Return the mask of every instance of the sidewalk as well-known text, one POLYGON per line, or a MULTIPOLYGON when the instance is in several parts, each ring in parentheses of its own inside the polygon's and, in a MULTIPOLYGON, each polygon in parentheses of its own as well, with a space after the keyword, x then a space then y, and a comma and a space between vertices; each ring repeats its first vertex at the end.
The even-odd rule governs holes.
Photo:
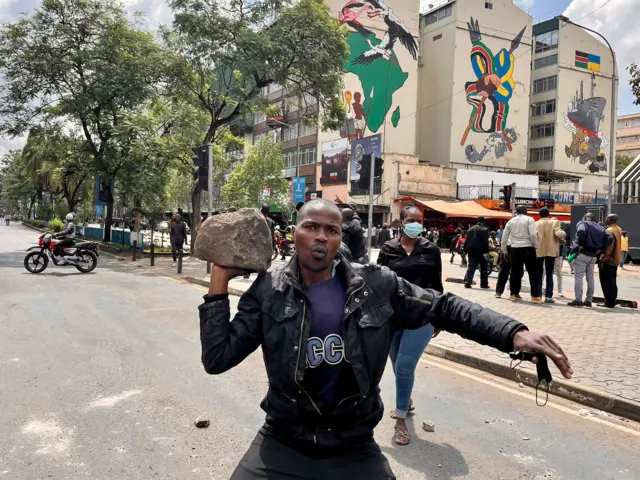
MULTIPOLYGON (((567 300, 551 305, 538 305, 525 301, 514 303, 504 299, 495 299, 493 290, 465 289, 463 285, 446 282, 445 290, 524 322, 532 330, 549 334, 560 343, 573 364, 575 374, 573 380, 562 382, 559 371, 551 364, 551 369, 557 393, 579 402, 634 419, 640 419, 640 316, 637 310, 618 307, 613 311, 603 308, 573 308, 566 305, 567 300), (574 390, 571 394, 563 395, 565 390, 574 390), (623 406, 617 405, 616 399, 623 402, 623 406)), ((443 331, 429 346, 428 353, 486 370, 499 375, 517 378, 527 384, 535 384, 535 366, 527 364, 521 364, 521 374, 516 375, 508 370, 510 359, 503 353, 447 333, 443 331)), ((206 263, 191 257, 184 262, 182 275, 178 276, 170 257, 157 257, 154 273, 173 278, 180 277, 191 282, 206 286, 209 281, 206 271, 206 263)), ((250 279, 237 278, 230 282, 230 293, 240 295, 249 288, 256 275, 252 275, 250 279)), ((129 259, 120 262, 135 268, 143 268, 145 273, 151 270, 148 257, 134 263, 129 259)), ((276 265, 284 262, 277 260, 276 265)))

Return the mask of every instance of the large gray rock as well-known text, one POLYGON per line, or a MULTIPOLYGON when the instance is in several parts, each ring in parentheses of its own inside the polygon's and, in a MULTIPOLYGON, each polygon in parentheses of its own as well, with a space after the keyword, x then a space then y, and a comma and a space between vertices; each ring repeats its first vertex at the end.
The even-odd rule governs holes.
POLYGON ((269 228, 264 218, 257 209, 244 208, 237 211, 215 215, 209 218, 202 224, 195 243, 195 254, 197 258, 222 266, 240 268, 258 272, 264 272, 269 268, 273 251, 271 235, 269 228))

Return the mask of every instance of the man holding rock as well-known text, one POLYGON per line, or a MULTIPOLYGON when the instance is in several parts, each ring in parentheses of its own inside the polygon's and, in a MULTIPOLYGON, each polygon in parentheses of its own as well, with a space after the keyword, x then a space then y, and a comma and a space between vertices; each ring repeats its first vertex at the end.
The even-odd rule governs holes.
POLYGON ((566 378, 571 378, 571 367, 561 348, 549 337, 529 332, 524 324, 455 296, 419 288, 399 278, 387 268, 371 265, 351 265, 337 253, 342 237, 342 216, 336 205, 324 200, 312 200, 299 211, 294 238, 297 252, 287 265, 261 274, 239 301, 237 314, 231 322, 228 286, 230 279, 245 274, 242 268, 213 266, 209 291, 199 307, 203 366, 209 374, 220 374, 235 367, 261 345, 270 387, 261 407, 267 412, 266 421, 233 474, 232 480, 312 478, 363 480, 396 479, 373 437, 373 430, 384 415, 379 387, 394 333, 401 329, 416 329, 430 323, 438 330, 445 330, 507 352, 517 350, 541 353, 550 357, 566 378))

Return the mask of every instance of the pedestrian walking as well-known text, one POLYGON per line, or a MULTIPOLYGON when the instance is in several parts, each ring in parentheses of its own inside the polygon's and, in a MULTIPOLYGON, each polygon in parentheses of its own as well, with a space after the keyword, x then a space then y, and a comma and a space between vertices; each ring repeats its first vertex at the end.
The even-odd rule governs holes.
POLYGON ((181 216, 175 215, 171 223, 170 230, 170 236, 172 251, 173 262, 172 266, 175 267, 177 260, 179 251, 183 249, 185 243, 187 238, 187 231, 186 224, 183 220, 181 216))
POLYGON ((584 214, 583 221, 578 222, 574 239, 572 243, 571 252, 577 254, 574 262, 575 299, 567 304, 570 306, 581 307, 583 306, 592 307, 593 296, 595 289, 595 278, 594 271, 598 258, 603 250, 609 246, 608 237, 603 227, 594 221, 594 215, 591 213, 584 214), (583 302, 583 283, 586 277, 587 288, 586 295, 583 302))
POLYGON ((558 255, 555 259, 554 264, 554 274, 556 277, 556 281, 558 293, 558 296, 562 298, 564 297, 563 290, 563 279, 562 272, 564 257, 564 251, 566 248, 566 242, 562 242, 559 247, 558 255))
POLYGON ((497 237, 500 242, 502 242, 503 232, 504 232, 502 224, 501 223, 496 233, 497 237))
MULTIPOLYGON (((422 288, 431 289, 443 293, 441 252, 437 245, 420 235, 422 224, 422 214, 416 206, 406 206, 401 211, 400 218, 404 225, 404 233, 401 239, 394 239, 387 242, 381 248, 377 263, 388 267, 400 277, 409 282, 422 288)), ((409 413, 415 409, 411 396, 414 383, 416 366, 434 333, 433 325, 427 325, 415 330, 400 330, 394 334, 389 355, 392 363, 396 384, 396 409, 391 412, 391 417, 396 419, 394 440, 397 445, 407 445, 410 441, 406 420, 409 413)))
POLYGON ((461 257, 461 264, 460 266, 464 268, 467 267, 467 258, 465 250, 465 246, 467 238, 467 230, 462 230, 458 239, 456 247, 456 251, 461 257))
POLYGON ((628 255, 629 241, 628 232, 626 231, 622 231, 621 246, 621 259, 620 266, 623 270, 624 269, 624 265, 626 262, 628 255))
POLYGON ((458 242, 460 238, 462 232, 457 230, 455 235, 452 240, 450 246, 450 254, 451 252, 450 264, 453 264, 456 252, 458 251, 458 242))
POLYGON ((510 275, 510 286, 511 294, 509 299, 512 301, 518 301, 522 299, 520 294, 524 269, 526 267, 531 288, 531 300, 536 303, 542 303, 541 293, 538 289, 536 251, 538 243, 538 237, 535 222, 532 217, 527 216, 527 211, 526 207, 521 205, 516 208, 516 216, 507 223, 504 230, 502 245, 503 253, 507 252, 506 245, 511 244, 510 257, 511 268, 510 275))
POLYGON ((489 251, 489 229, 485 224, 485 218, 480 215, 476 224, 469 229, 464 249, 468 256, 468 266, 466 274, 464 278, 464 284, 465 288, 471 288, 476 269, 480 268, 480 288, 485 289, 490 288, 488 281, 488 265, 485 256, 489 251))
POLYGON ((376 228, 375 224, 373 227, 372 225, 372 234, 371 247, 374 248, 378 246, 377 239, 378 241, 378 236, 379 228, 376 228))
POLYGON ((295 239, 296 253, 287 265, 281 265, 258 277, 239 301, 235 317, 231 320, 228 286, 230 280, 243 274, 244 270, 213 265, 208 293, 199 307, 202 362, 207 374, 221 374, 236 366, 260 347, 266 368, 268 390, 262 406, 266 413, 266 421, 232 475, 230 480, 279 479, 291 478, 306 479, 392 480, 396 478, 374 438, 374 430, 382 417, 384 409, 379 387, 395 332, 407 329, 418 329, 431 323, 435 330, 442 329, 505 352, 517 351, 539 353, 549 357, 565 377, 570 378, 573 372, 568 359, 556 342, 547 336, 531 332, 520 322, 451 294, 444 295, 431 289, 423 289, 399 277, 389 269, 348 263, 337 254, 342 238, 342 217, 336 205, 326 200, 311 200, 298 212, 295 239))
POLYGON ((540 219, 536 223, 536 228, 538 237, 537 258, 537 268, 538 276, 537 280, 539 293, 543 291, 543 277, 546 278, 544 293, 545 297, 545 303, 555 303, 553 299, 554 284, 553 277, 560 247, 566 236, 559 221, 549 218, 550 214, 548 208, 544 207, 539 210, 540 219))
POLYGON ((507 245, 506 249, 506 253, 500 252, 502 259, 502 265, 498 275, 496 286, 495 298, 501 298, 503 294, 508 280, 509 280, 511 268, 510 258, 510 254, 511 246, 507 245))
POLYGON ((378 244, 381 246, 385 244, 386 242, 392 238, 391 232, 387 224, 383 224, 382 228, 378 234, 378 244))
POLYGON ((354 211, 350 208, 344 208, 342 211, 343 224, 342 231, 343 238, 342 242, 348 247, 351 252, 354 263, 367 264, 368 260, 366 248, 366 243, 365 232, 360 221, 356 216, 354 211))
POLYGON ((617 223, 618 219, 617 214, 611 214, 606 217, 607 232, 611 242, 605 250, 598 263, 600 284, 602 289, 605 302, 597 305, 609 308, 615 308, 618 293, 617 282, 617 269, 621 262, 622 254, 622 232, 617 223))

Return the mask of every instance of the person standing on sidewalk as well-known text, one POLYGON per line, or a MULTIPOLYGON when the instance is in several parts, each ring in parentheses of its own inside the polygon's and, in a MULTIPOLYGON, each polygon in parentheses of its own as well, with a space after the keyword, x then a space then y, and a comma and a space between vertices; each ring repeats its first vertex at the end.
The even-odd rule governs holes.
POLYGON ((467 259, 465 250, 465 246, 467 238, 467 230, 462 230, 456 244, 456 251, 461 257, 461 267, 467 267, 467 259))
POLYGON ((468 255, 468 266, 466 274, 464 278, 464 284, 465 288, 471 288, 476 269, 480 268, 480 289, 486 289, 490 288, 488 281, 488 265, 485 256, 489 251, 489 229, 485 224, 485 218, 480 216, 476 225, 470 228, 467 235, 467 239, 465 245, 465 250, 468 255))
POLYGON ((621 260, 620 265, 621 269, 624 269, 624 265, 626 261, 628 255, 629 241, 628 232, 626 231, 622 231, 621 246, 621 260))
POLYGON ((199 307, 199 317, 202 365, 208 374, 222 374, 238 365, 261 346, 268 379, 268 391, 261 405, 267 414, 265 422, 231 476, 231 480, 281 479, 392 480, 396 478, 374 437, 374 430, 383 416, 384 408, 379 388, 395 332, 407 329, 418 329, 429 324, 507 353, 515 351, 538 353, 548 356, 566 378, 571 378, 573 371, 566 355, 551 337, 529 331, 522 323, 450 293, 445 294, 413 285, 383 266, 350 264, 337 253, 341 242, 342 220, 340 210, 332 202, 317 199, 306 203, 299 211, 295 233, 296 252, 289 263, 260 274, 238 302, 236 315, 232 320, 228 284, 234 278, 244 274, 244 270, 213 265, 208 293, 199 307))
POLYGON ((521 205, 516 208, 516 216, 507 222, 503 235, 502 248, 503 254, 507 254, 507 245, 511 244, 510 257, 511 268, 510 279, 511 301, 518 301, 522 299, 520 295, 522 280, 524 273, 524 268, 526 267, 531 288, 531 300, 536 303, 542 303, 541 294, 538 288, 536 251, 538 243, 538 238, 535 221, 527 215, 527 208, 521 205))
MULTIPOLYGON (((385 243, 381 248, 377 263, 388 268, 407 281, 422 288, 428 288, 443 293, 441 251, 434 243, 419 235, 422 224, 422 215, 419 209, 410 205, 403 208, 400 214, 400 218, 404 225, 404 233, 401 239, 394 239, 385 243)), ((394 440, 397 445, 407 445, 410 441, 406 420, 409 413, 415 408, 411 399, 416 367, 434 333, 433 325, 427 325, 416 330, 401 330, 395 333, 389 354, 396 380, 396 409, 391 412, 391 417, 396 419, 394 440)))
POLYGON ((565 238, 566 234, 562 229, 560 222, 549 218, 549 211, 545 206, 539 210, 540 219, 536 223, 536 228, 538 236, 537 260, 538 278, 538 291, 543 292, 543 277, 546 277, 545 294, 545 303, 555 303, 553 299, 553 290, 554 292, 553 277, 557 258, 561 243, 565 238))
MULTIPOLYGON (((511 268, 510 255, 511 250, 511 246, 509 243, 506 247, 506 253, 504 253, 503 243, 501 243, 501 249, 500 254, 502 257, 502 265, 498 275, 496 286, 495 298, 502 298, 508 279, 509 280, 511 268)), ((503 237, 503 242, 508 240, 503 237)))
POLYGON ((353 209, 349 208, 342 209, 343 227, 343 242, 350 250, 355 263, 365 264, 369 263, 366 248, 366 242, 365 231, 362 226, 361 221, 353 209))
POLYGON ((598 306, 603 306, 607 308, 615 308, 618 293, 617 282, 617 269, 620 264, 622 255, 622 232, 617 223, 618 219, 617 214, 611 214, 606 217, 607 232, 613 239, 598 262, 600 283, 605 301, 603 304, 598 304, 598 306))
POLYGON ((172 252, 173 262, 172 266, 175 267, 177 262, 178 252, 183 249, 184 244, 186 243, 187 237, 187 231, 186 224, 183 220, 181 216, 175 215, 171 223, 170 232, 170 236, 172 248, 172 252))
POLYGON ((609 246, 606 233, 603 227, 594 221, 594 214, 589 212, 585 214, 582 221, 578 222, 576 229, 576 234, 572 244, 571 253, 577 253, 574 263, 575 297, 573 301, 568 303, 569 306, 581 307, 583 306, 592 307, 593 296, 595 289, 595 278, 594 271, 598 258, 603 250, 609 246), (584 302, 583 301, 583 281, 586 276, 587 290, 584 302))

